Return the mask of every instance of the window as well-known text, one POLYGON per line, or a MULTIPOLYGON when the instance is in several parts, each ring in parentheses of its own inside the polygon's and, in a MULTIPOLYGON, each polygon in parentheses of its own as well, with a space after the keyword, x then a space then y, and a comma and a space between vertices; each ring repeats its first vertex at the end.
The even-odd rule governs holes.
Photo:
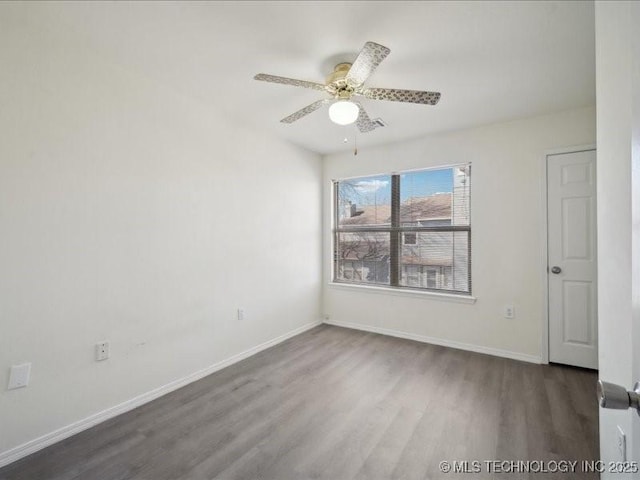
POLYGON ((395 174, 370 176, 334 181, 335 210, 334 215, 334 283, 369 284, 401 288, 421 289, 463 294, 471 294, 470 164, 451 167, 413 171, 395 174))
POLYGON ((408 232, 403 234, 404 241, 404 245, 416 245, 417 243, 417 235, 415 232, 411 233, 408 232))

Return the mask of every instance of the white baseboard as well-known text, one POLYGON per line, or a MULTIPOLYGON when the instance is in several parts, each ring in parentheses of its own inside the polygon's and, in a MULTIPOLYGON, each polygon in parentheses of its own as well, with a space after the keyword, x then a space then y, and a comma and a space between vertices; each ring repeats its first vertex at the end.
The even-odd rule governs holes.
POLYGON ((321 324, 323 322, 318 321, 309 323, 298 328, 219 362, 162 386, 100 412, 49 433, 6 451, 0 453, 0 467, 5 466, 22 458, 116 416, 134 409, 164 395, 203 378, 215 372, 249 357, 261 351, 271 347, 321 324))
POLYGON ((324 320, 325 324, 354 329, 417 341, 431 344, 480 353, 532 363, 541 364, 543 358, 536 356, 470 344, 405 332, 385 328, 340 321, 330 320, 324 320))

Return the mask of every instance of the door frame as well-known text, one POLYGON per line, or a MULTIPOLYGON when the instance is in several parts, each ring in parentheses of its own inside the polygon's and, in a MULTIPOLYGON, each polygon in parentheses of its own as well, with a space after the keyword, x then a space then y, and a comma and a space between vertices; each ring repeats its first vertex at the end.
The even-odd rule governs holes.
MULTIPOLYGON (((595 143, 546 150, 543 155, 541 161, 541 187, 540 192, 541 198, 542 224, 540 230, 540 238, 542 247, 540 258, 540 264, 541 280, 543 287, 543 315, 541 321, 541 363, 545 364, 549 364, 549 333, 550 329, 549 322, 549 287, 548 264, 548 170, 548 157, 555 155, 597 150, 595 143)), ((596 153, 596 163, 597 161, 597 151, 596 153)))

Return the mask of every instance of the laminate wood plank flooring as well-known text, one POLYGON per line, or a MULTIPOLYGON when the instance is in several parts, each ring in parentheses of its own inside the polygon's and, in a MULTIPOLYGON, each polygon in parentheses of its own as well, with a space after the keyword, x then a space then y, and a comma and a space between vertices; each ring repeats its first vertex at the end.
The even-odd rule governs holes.
POLYGON ((287 480, 328 479, 332 480, 419 479, 582 479, 599 478, 577 467, 574 473, 491 472, 484 461, 521 461, 521 468, 529 461, 594 460, 599 459, 596 372, 563 366, 531 364, 333 326, 322 325, 205 378, 0 469, 0 480, 151 480, 260 479, 287 480), (481 461, 480 470, 473 473, 442 473, 440 461, 468 461, 467 470, 474 470, 473 461, 481 461))

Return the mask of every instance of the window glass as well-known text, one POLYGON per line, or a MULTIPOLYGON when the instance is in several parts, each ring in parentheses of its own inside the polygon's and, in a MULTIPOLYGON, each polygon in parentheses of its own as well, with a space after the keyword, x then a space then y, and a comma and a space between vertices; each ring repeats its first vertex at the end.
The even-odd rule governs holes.
POLYGON ((453 169, 449 168, 438 170, 425 170, 400 174, 400 222, 401 226, 423 225, 428 222, 439 221, 451 221, 453 182, 453 169))
POLYGON ((470 198, 470 164, 451 167, 363 177, 334 182, 336 205, 334 215, 334 281, 425 289, 467 294, 471 294, 471 221, 470 198))
POLYGON ((337 237, 336 264, 336 280, 351 281, 361 283, 389 284, 389 245, 389 233, 383 232, 351 232, 347 233, 339 233, 337 237))
POLYGON ((341 181, 338 183, 337 202, 337 217, 340 226, 391 225, 391 175, 381 175, 379 176, 365 177, 341 181))

